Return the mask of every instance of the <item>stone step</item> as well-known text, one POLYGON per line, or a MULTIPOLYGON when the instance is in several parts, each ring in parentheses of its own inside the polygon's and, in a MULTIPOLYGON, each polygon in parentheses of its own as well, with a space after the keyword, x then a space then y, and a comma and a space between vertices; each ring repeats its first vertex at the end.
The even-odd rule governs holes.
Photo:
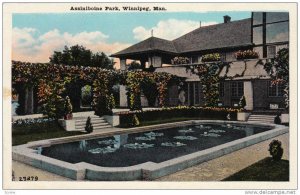
MULTIPOLYGON (((109 128, 112 126, 109 125, 105 125, 107 126, 95 127, 93 128, 94 132, 96 130, 100 130, 105 128, 109 128)), ((78 131, 85 131, 85 129, 83 128, 77 128, 77 126, 75 130, 78 131)))
MULTIPOLYGON (((102 123, 107 121, 103 119, 97 119, 93 120, 92 118, 91 122, 94 123, 102 123)), ((77 125, 86 124, 86 121, 88 120, 76 120, 75 123, 77 125)))
MULTIPOLYGON (((96 124, 92 123, 92 125, 95 129, 95 127, 100 127, 109 125, 109 124, 105 122, 106 123, 94 123, 96 124)), ((83 128, 87 125, 85 124, 81 124, 83 125, 76 125, 76 128, 83 128)))
POLYGON ((250 117, 256 117, 269 118, 275 117, 275 115, 250 115, 250 117))
MULTIPOLYGON (((73 117, 74 120, 87 120, 88 116, 86 117, 73 117)), ((90 116, 91 120, 96 119, 105 119, 103 117, 95 116, 90 116)))
POLYGON ((277 116, 271 115, 262 115, 256 114, 254 115, 250 115, 248 119, 248 121, 253 122, 269 123, 274 123, 274 118, 277 116))

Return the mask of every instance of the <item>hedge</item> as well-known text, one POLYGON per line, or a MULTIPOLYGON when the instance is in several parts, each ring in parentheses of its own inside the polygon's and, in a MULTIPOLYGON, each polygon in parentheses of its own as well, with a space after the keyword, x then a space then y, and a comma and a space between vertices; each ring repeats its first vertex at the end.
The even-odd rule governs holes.
POLYGON ((225 108, 201 107, 173 107, 169 108, 163 108, 159 110, 136 111, 132 112, 123 112, 119 113, 120 119, 120 127, 132 127, 137 126, 132 122, 137 120, 140 122, 137 124, 141 124, 144 122, 148 121, 152 121, 166 119, 186 117, 195 118, 199 117, 200 118, 219 120, 228 120, 226 115, 230 114, 230 120, 237 120, 237 112, 240 111, 239 109, 225 108))

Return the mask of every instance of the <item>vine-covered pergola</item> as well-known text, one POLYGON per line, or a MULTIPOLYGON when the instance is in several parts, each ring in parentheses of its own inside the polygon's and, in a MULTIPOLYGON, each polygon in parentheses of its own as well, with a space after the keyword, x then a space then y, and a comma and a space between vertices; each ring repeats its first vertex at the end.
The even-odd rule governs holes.
POLYGON ((17 61, 12 61, 12 81, 13 85, 16 89, 17 93, 21 94, 20 87, 15 86, 22 86, 21 88, 31 89, 33 87, 37 88, 36 94, 38 99, 38 104, 42 106, 43 113, 47 114, 50 117, 60 118, 64 115, 65 97, 68 96, 66 89, 67 86, 74 85, 79 82, 84 85, 92 85, 93 97, 92 106, 98 116, 112 114, 112 110, 115 106, 115 102, 112 89, 114 85, 118 84, 127 86, 129 100, 129 106, 130 110, 137 110, 141 109, 140 97, 142 85, 148 84, 153 86, 154 82, 156 88, 152 89, 157 91, 159 105, 164 108, 165 104, 165 100, 167 92, 167 87, 170 81, 176 80, 176 76, 166 73, 162 73, 138 71, 126 71, 110 70, 93 67, 70 66, 66 65, 58 65, 46 63, 28 63, 17 61))

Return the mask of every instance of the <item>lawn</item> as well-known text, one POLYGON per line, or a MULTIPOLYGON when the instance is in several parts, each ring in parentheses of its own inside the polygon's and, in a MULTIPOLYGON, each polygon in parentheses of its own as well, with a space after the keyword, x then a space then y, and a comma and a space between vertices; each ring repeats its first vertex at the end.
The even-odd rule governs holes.
POLYGON ((76 135, 85 134, 84 132, 74 132, 76 131, 70 132, 66 131, 61 127, 59 126, 58 122, 54 121, 52 121, 45 124, 36 124, 12 126, 12 144, 13 146, 18 145, 25 144, 28 142, 47 139, 63 137, 76 135))
POLYGON ((274 161, 271 157, 268 157, 264 159, 240 171, 224 179, 223 181, 289 181, 289 161, 287 160, 274 161))

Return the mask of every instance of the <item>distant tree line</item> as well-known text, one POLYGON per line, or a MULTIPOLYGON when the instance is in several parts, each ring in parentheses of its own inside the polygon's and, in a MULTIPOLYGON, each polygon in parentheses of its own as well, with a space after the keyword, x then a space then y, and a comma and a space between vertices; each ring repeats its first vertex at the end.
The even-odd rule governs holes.
POLYGON ((76 45, 74 46, 70 46, 72 47, 65 46, 63 51, 54 51, 50 58, 50 63, 55 64, 61 64, 73 66, 81 66, 88 67, 86 66, 94 67, 98 67, 108 69, 114 69, 114 64, 113 60, 108 57, 105 53, 101 52, 94 53, 90 50, 85 48, 84 46, 76 45))

